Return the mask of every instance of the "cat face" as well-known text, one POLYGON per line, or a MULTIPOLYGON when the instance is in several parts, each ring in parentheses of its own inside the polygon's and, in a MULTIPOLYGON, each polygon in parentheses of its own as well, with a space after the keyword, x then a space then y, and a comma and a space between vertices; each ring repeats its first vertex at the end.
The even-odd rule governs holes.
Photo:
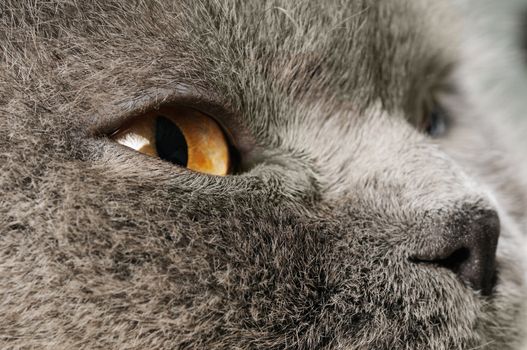
POLYGON ((4 347, 198 349, 514 349, 524 329, 521 322, 525 300, 523 240, 527 196, 501 120, 485 113, 464 86, 463 66, 469 63, 460 52, 458 19, 445 2, 395 1, 246 2, 242 1, 86 1, 20 3, 8 0, 1 5, 0 36, 3 51, 0 69, 0 277, 0 341, 4 347), (230 176, 208 175, 116 143, 115 132, 141 118, 157 118, 166 110, 189 110, 214 120, 230 145, 230 176))

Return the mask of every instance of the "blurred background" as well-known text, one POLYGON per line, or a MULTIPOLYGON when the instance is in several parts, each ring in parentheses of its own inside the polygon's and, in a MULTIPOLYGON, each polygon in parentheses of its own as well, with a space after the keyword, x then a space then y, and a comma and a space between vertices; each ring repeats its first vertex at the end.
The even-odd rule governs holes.
MULTIPOLYGON (((512 130, 516 130, 515 140, 511 140, 517 148, 518 158, 520 162, 518 171, 526 177, 525 182, 527 186, 527 0, 454 0, 460 6, 466 20, 462 35, 464 40, 464 47, 470 63, 466 68, 466 73, 465 77, 474 100, 477 100, 483 110, 513 125, 512 130)), ((527 320, 525 320, 525 333, 527 337, 527 320)), ((522 349, 527 350, 527 341, 522 349)))
MULTIPOLYGON (((527 125, 527 0, 454 0, 460 7, 466 18, 466 25, 463 35, 466 40, 467 54, 471 58, 470 71, 467 75, 470 79, 471 88, 482 97, 480 100, 484 109, 497 113, 501 116, 510 117, 519 122, 527 125)), ((523 135, 527 146, 527 131, 523 135)))

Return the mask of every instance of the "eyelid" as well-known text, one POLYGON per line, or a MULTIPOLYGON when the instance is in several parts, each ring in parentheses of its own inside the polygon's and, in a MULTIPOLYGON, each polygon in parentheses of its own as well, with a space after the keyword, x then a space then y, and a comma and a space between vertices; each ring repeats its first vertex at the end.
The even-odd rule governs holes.
POLYGON ((105 106, 106 108, 100 111, 93 118, 90 130, 93 136, 100 136, 112 134, 123 125, 137 117, 150 111, 158 109, 163 105, 170 101, 175 100, 179 98, 184 99, 195 94, 187 85, 179 84, 172 89, 158 88, 153 88, 142 90, 135 95, 126 98, 116 102, 110 106, 105 106))
POLYGON ((208 94, 183 84, 179 84, 173 89, 165 89, 157 88, 144 91, 138 96, 118 102, 108 112, 93 116, 89 128, 89 133, 94 137, 103 137, 114 134, 118 130, 138 117, 146 113, 167 107, 178 106, 194 109, 214 119, 220 126, 224 132, 230 144, 242 158, 254 149, 256 143, 254 138, 242 120, 240 114, 233 112, 216 94, 208 94))

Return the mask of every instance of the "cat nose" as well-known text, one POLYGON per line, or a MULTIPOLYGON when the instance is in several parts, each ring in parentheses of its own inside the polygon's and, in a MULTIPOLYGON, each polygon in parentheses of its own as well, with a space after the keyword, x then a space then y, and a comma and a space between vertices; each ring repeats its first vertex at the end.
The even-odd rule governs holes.
POLYGON ((458 217, 454 219, 451 228, 441 229, 441 238, 424 251, 412 257, 412 261, 419 263, 426 263, 449 269, 458 275, 461 280, 470 287, 479 291, 484 295, 490 295, 495 284, 495 259, 498 240, 500 233, 500 223, 498 213, 493 210, 480 210, 470 215, 463 215, 463 219, 458 217))

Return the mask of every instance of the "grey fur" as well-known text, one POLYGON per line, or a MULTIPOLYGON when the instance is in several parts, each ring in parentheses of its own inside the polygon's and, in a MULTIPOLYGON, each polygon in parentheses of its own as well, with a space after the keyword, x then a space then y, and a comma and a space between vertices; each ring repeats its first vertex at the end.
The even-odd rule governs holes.
POLYGON ((471 59, 459 34, 461 18, 447 2, 398 0, 255 1, 157 0, 28 1, 4 0, 0 5, 0 294, 0 348, 5 349, 408 349, 517 349, 526 325, 521 323, 526 293, 524 273, 527 191, 518 144, 512 141, 509 125, 480 105, 467 80, 471 59), (165 103, 185 103, 209 111, 231 132, 243 158, 244 171, 238 175, 221 178, 194 173, 131 151, 113 143, 104 135, 126 117, 165 103), (478 211, 492 208, 498 210, 503 227, 498 250, 499 282, 492 297, 484 297, 463 284, 456 275, 445 269, 415 264, 408 260, 415 252, 439 244, 442 231, 451 229, 455 218, 470 220, 478 211), (457 88, 442 101, 453 117, 448 135, 436 140, 421 134, 408 122, 418 103, 434 86, 445 82, 457 88))

